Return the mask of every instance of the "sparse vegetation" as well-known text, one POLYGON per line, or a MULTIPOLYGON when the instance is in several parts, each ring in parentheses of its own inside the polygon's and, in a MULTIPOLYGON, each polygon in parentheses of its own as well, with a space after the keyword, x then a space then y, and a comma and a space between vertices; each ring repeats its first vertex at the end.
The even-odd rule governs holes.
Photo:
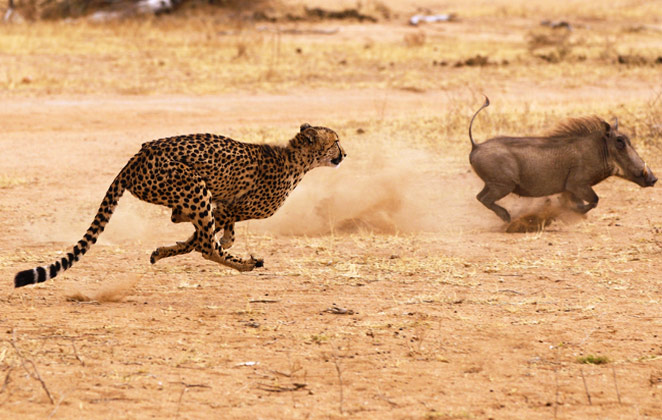
POLYGON ((5 189, 14 187, 20 185, 24 184, 28 181, 25 178, 21 177, 8 176, 6 175, 0 174, 0 189, 5 189))
MULTIPOLYGON (((347 146, 348 158, 339 169, 313 174, 273 219, 238 224, 234 254, 265 257, 265 270, 242 274, 226 271, 195 256, 182 256, 160 266, 147 263, 152 246, 190 234, 190 226, 170 224, 170 214, 125 195, 101 242, 68 275, 32 288, 0 294, 0 321, 8 334, 0 344, 0 418, 107 418, 143 416, 178 418, 230 417, 337 418, 627 418, 634 413, 662 419, 658 392, 662 382, 662 353, 658 331, 662 237, 659 186, 645 191, 617 179, 599 185, 600 205, 589 217, 566 223, 525 217, 539 202, 515 198, 506 206, 535 228, 533 232, 510 234, 474 197, 480 185, 469 165, 468 119, 487 93, 494 104, 473 125, 478 142, 495 135, 538 134, 568 116, 596 114, 609 121, 615 115, 653 171, 662 173, 662 116, 660 104, 658 2, 617 2, 609 7, 586 1, 557 2, 518 0, 483 2, 434 2, 424 0, 416 12, 396 1, 346 3, 379 23, 344 20, 292 20, 280 6, 262 16, 235 10, 238 20, 194 7, 173 15, 92 24, 85 20, 0 24, 0 85, 2 128, 0 139, 0 277, 9 281, 15 272, 63 256, 56 249, 78 239, 114 174, 141 142, 178 133, 211 131, 252 142, 285 142, 303 121, 335 128, 347 146), (457 13, 454 22, 409 27, 405 22, 412 13, 457 13), (531 43, 529 34, 563 34, 566 29, 540 26, 542 20, 567 19, 574 29, 570 34, 531 43), (645 57, 646 63, 619 63, 619 58, 645 57)), ((323 9, 345 9, 322 1, 323 9)))
POLYGON ((594 355, 590 354, 586 356, 581 356, 577 358, 577 362, 581 364, 587 364, 600 365, 610 363, 610 361, 608 357, 599 355, 594 355))

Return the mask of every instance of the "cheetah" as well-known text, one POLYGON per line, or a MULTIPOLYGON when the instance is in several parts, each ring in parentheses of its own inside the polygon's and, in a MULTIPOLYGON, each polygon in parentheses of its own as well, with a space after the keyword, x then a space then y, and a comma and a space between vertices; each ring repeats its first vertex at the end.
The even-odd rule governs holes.
POLYGON ((227 250, 233 245, 235 237, 234 223, 247 220, 266 218, 273 215, 310 169, 323 166, 337 167, 347 155, 340 144, 338 134, 329 128, 312 126, 305 123, 286 146, 243 143, 220 135, 208 134, 183 135, 155 140, 143 144, 141 150, 129 160, 110 185, 93 221, 81 240, 65 256, 51 264, 19 272, 14 279, 15 287, 44 282, 67 270, 85 254, 103 231, 125 190, 129 190, 136 197, 149 203, 166 206, 172 210, 171 220, 175 223, 191 222, 196 230, 186 241, 155 249, 149 258, 152 265, 161 259, 198 251, 206 259, 242 272, 263 266, 263 260, 258 258, 242 259, 230 255, 227 250), (223 231, 219 242, 216 235, 223 231))

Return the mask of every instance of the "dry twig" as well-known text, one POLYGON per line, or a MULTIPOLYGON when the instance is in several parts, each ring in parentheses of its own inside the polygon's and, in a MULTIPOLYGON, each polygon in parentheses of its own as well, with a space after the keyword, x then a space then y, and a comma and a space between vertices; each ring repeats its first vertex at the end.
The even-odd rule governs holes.
POLYGON ((304 383, 292 383, 291 387, 277 385, 273 385, 261 383, 259 383, 257 387, 258 389, 269 392, 290 392, 305 388, 308 385, 304 383))
POLYGON ((77 351, 77 348, 75 344, 75 339, 72 337, 70 337, 75 357, 80 362, 82 366, 85 366, 85 362, 82 360, 77 351))
POLYGON ((340 390, 339 393, 339 409, 341 416, 343 413, 343 390, 342 371, 337 359, 337 358, 334 353, 333 358, 333 359, 337 374, 339 381, 340 390))
POLYGON ((187 388, 189 387, 185 386, 183 387, 178 400, 177 409, 175 417, 176 420, 179 416, 180 408, 184 393, 189 389, 187 388))
POLYGON ((555 379, 555 395, 554 408, 553 412, 555 420, 557 419, 557 415, 559 402, 559 392, 558 369, 558 348, 556 348, 555 355, 554 373, 555 379))
POLYGON ((617 395, 619 405, 620 404, 622 404, 621 399, 621 398, 617 382, 616 374, 614 365, 612 365, 612 370, 615 388, 617 395))
POLYGON ((398 407, 399 405, 395 402, 391 400, 386 396, 380 393, 378 393, 376 394, 377 398, 378 398, 386 402, 392 407, 398 407))
POLYGON ((276 370, 268 370, 268 372, 278 375, 285 376, 283 377, 291 378, 294 374, 300 370, 301 370, 301 367, 295 367, 297 368, 292 368, 290 373, 288 373, 276 370))
POLYGON ((0 393, 4 392, 8 385, 10 381, 10 376, 13 370, 13 367, 9 367, 4 381, 3 384, 2 388, 0 389, 0 393))
POLYGON ((23 356, 18 348, 15 343, 15 331, 12 331, 12 340, 10 343, 18 355, 22 365, 25 370, 32 378, 37 380, 41 383, 42 387, 46 393, 52 405, 56 405, 55 404, 54 400, 48 388, 45 383, 41 377, 37 368, 35 364, 31 359, 27 359, 23 356), (33 371, 32 373, 27 366, 27 362, 31 364, 33 371))
POLYGON ((61 404, 67 395, 62 395, 52 411, 48 417, 48 419, 52 418, 54 416, 58 409, 61 404))
POLYGON ((175 384, 180 384, 184 385, 180 394, 177 405, 177 409, 175 417, 176 420, 179 416, 180 410, 182 400, 185 392, 187 392, 189 388, 211 388, 211 386, 204 384, 188 384, 182 381, 178 381, 180 382, 169 382, 175 384))
POLYGON ((583 369, 581 368, 580 367, 580 371, 587 398, 590 406, 591 405, 592 405, 591 397, 587 386, 587 381, 586 383, 585 377, 583 373, 583 369))

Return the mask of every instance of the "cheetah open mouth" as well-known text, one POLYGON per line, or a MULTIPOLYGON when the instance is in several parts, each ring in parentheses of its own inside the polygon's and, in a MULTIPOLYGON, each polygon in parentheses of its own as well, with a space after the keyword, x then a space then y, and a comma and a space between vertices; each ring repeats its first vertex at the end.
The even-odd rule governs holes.
POLYGON ((335 158, 331 160, 331 164, 332 163, 337 166, 338 165, 340 164, 343 159, 342 154, 339 154, 338 157, 335 158))
POLYGON ((335 143, 336 147, 337 145, 338 151, 339 153, 337 157, 333 159, 331 159, 331 163, 337 166, 340 164, 344 157, 337 140, 335 143))

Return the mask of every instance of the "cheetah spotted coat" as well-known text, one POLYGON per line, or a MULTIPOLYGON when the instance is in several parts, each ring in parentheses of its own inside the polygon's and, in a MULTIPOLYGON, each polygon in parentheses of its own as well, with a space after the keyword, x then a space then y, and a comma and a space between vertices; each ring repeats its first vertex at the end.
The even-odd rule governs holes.
POLYGON ((83 237, 68 254, 52 264, 18 272, 15 277, 15 287, 42 282, 55 277, 61 272, 69 268, 85 254, 103 231, 125 190, 147 202, 172 208, 172 222, 192 222, 196 231, 184 242, 158 248, 152 254, 150 260, 153 264, 160 259, 196 251, 200 252, 204 258, 241 271, 249 271, 264 264, 257 258, 243 259, 232 256, 226 251, 234 243, 234 222, 269 217, 277 210, 309 170, 319 166, 338 166, 346 155, 335 132, 331 129, 304 124, 287 146, 242 143, 223 136, 208 134, 183 135, 147 142, 119 173, 110 186, 92 223, 83 237), (222 231, 220 243, 216 235, 222 231))

